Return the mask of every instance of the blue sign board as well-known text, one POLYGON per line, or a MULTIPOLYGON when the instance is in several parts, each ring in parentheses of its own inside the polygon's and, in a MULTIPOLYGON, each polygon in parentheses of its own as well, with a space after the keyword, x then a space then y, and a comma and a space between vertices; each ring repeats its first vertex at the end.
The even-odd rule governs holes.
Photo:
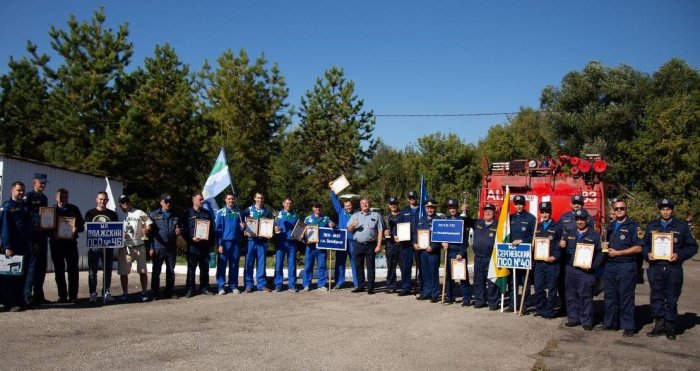
POLYGON ((461 219, 435 219, 432 223, 432 227, 431 242, 461 243, 463 242, 464 221, 461 219))
POLYGON ((347 229, 337 229, 321 227, 319 229, 319 241, 317 244, 317 249, 335 250, 346 251, 346 245, 347 229))
POLYGON ((498 268, 521 269, 531 269, 531 244, 526 243, 522 243, 516 246, 509 243, 501 243, 497 245, 497 260, 496 265, 498 268))
POLYGON ((95 222, 85 223, 86 232, 86 244, 88 248, 120 248, 124 246, 124 241, 123 234, 124 226, 122 222, 107 222, 103 223, 95 222))

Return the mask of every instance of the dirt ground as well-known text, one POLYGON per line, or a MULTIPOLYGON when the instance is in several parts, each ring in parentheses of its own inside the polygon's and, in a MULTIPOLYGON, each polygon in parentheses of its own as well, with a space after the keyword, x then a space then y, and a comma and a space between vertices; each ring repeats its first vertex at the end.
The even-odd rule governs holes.
MULTIPOLYGON (((669 341, 664 337, 650 338, 645 335, 651 328, 647 284, 637 286, 637 319, 640 330, 634 338, 623 338, 622 332, 584 332, 581 327, 565 328, 563 318, 547 320, 529 315, 525 316, 416 300, 412 296, 400 297, 380 291, 376 294, 352 293, 347 289, 336 291, 261 293, 185 298, 139 303, 137 295, 132 302, 92 306, 87 303, 87 274, 81 271, 81 304, 51 304, 19 313, 0 312, 0 323, 4 332, 1 341, 0 369, 271 369, 399 369, 403 370, 512 369, 669 370, 700 369, 700 332, 697 327, 700 302, 700 262, 691 260, 685 263, 685 283, 679 306, 678 341, 669 341)), ((57 300, 53 274, 48 274, 45 288, 49 300, 57 300)), ((597 322, 602 318, 602 299, 600 295, 595 302, 597 322)), ((137 293, 138 275, 131 274, 129 291, 137 293)), ((118 277, 114 275, 112 294, 121 294, 118 277)), ((177 284, 181 294, 185 276, 177 275, 177 284)))

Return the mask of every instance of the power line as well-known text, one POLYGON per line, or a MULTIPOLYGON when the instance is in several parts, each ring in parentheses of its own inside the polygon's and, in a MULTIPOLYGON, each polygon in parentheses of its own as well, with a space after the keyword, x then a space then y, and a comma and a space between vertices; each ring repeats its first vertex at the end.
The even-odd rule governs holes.
POLYGON ((374 117, 458 117, 481 116, 501 116, 518 114, 520 112, 496 112, 492 113, 466 113, 444 114, 375 114, 374 117))

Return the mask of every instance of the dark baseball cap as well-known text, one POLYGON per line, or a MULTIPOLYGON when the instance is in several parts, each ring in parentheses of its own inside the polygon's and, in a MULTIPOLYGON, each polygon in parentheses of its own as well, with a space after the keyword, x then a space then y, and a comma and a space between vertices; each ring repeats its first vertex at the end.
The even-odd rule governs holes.
POLYGON ((657 202, 657 205, 659 209, 667 207, 671 209, 674 209, 675 206, 673 200, 672 200, 668 198, 663 198, 657 202))
POLYGON ((491 203, 488 203, 483 206, 483 210, 491 210, 495 212, 496 211, 496 207, 495 205, 491 203))
POLYGON ((588 219, 589 214, 588 213, 585 209, 579 209, 574 213, 575 219, 588 219))
POLYGON ((46 183, 48 182, 47 178, 47 174, 39 173, 35 173, 34 175, 34 179, 37 180, 42 183, 46 183))
POLYGON ((415 191, 409 191, 407 195, 407 198, 416 198, 418 197, 418 193, 415 191))
POLYGON ((547 202, 547 201, 545 202, 541 202, 539 206, 539 210, 541 211, 545 211, 551 213, 552 209, 552 207, 551 202, 547 202))
POLYGON ((460 204, 459 203, 456 199, 450 198, 447 202, 447 207, 456 207, 460 204))
POLYGON ((171 201, 171 196, 167 193, 163 193, 162 195, 161 193, 160 200, 163 201, 171 201))
POLYGON ((574 204, 578 204, 583 205, 584 203, 584 201, 583 196, 579 195, 575 195, 571 197, 571 203, 574 204))
POLYGON ((525 203, 525 197, 522 195, 515 195, 513 199, 513 203, 517 205, 517 204, 521 204, 524 205, 525 203))
POLYGON ((392 196, 391 195, 388 199, 388 204, 398 204, 398 199, 396 197, 392 196))
POLYGON ((121 195, 118 200, 119 204, 123 204, 130 203, 130 198, 126 195, 121 195))

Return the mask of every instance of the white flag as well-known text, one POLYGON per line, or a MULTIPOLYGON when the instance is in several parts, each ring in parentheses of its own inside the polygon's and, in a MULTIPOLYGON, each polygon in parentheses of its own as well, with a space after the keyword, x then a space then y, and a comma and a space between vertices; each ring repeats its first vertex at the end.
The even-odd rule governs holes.
POLYGON ((203 188, 202 195, 205 200, 212 199, 223 191, 232 184, 228 166, 226 160, 224 149, 222 147, 218 156, 207 180, 203 188))
POLYGON ((115 203, 110 184, 108 177, 105 177, 106 183, 106 191, 109 200, 106 205, 107 209, 114 211, 116 210, 116 203, 115 203))

